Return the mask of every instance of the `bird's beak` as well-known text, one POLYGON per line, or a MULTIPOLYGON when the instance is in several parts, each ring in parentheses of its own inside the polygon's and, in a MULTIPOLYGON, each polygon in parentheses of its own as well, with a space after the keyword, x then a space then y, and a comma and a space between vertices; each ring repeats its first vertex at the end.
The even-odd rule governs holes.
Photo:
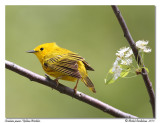
POLYGON ((25 51, 28 53, 32 53, 39 52, 34 50, 25 51))

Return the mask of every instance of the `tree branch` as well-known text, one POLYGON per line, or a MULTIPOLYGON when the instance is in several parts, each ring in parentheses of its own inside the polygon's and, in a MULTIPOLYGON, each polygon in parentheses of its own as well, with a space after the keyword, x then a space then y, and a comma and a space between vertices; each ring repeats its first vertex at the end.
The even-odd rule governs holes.
POLYGON ((111 115, 116 117, 127 118, 137 118, 137 117, 127 113, 121 111, 107 104, 100 101, 99 100, 89 96, 81 92, 77 91, 76 95, 75 93, 74 95, 74 90, 59 83, 58 87, 57 84, 54 80, 49 80, 44 77, 37 74, 24 68, 17 65, 11 62, 6 60, 5 62, 5 66, 6 68, 15 72, 23 76, 28 78, 32 81, 34 81, 42 84, 52 88, 62 93, 75 98, 92 106, 105 112, 105 113, 109 113, 111 115))
POLYGON ((127 40, 129 44, 133 51, 135 58, 140 66, 143 66, 141 75, 142 75, 144 81, 148 92, 150 98, 150 102, 152 107, 153 117, 155 117, 155 99, 154 92, 152 86, 152 84, 149 79, 148 74, 145 68, 143 67, 145 67, 141 58, 140 54, 138 54, 138 50, 137 49, 134 41, 125 22, 125 20, 124 20, 122 15, 121 15, 120 11, 117 6, 113 5, 112 4, 112 8, 120 24, 124 34, 124 36, 127 40))

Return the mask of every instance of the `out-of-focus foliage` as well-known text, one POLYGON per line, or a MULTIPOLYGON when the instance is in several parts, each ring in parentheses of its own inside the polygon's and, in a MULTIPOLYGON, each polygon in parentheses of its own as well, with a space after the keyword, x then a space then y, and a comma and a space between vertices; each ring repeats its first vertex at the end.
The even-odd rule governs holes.
MULTIPOLYGON (((149 101, 149 97, 142 78, 140 75, 134 78, 128 79, 119 79, 116 83, 105 86, 104 79, 107 73, 112 66, 116 57, 115 54, 120 47, 129 46, 124 36, 120 26, 110 6, 6 6, 6 59, 41 75, 45 74, 37 58, 32 54, 27 54, 26 51, 31 50, 42 43, 55 42, 60 46, 77 53, 85 58, 86 60, 95 70, 94 72, 89 71, 89 76, 95 86, 97 93, 95 94, 90 91, 82 82, 79 83, 78 90, 83 92, 115 107, 121 110, 140 117, 147 118, 152 118, 152 110, 149 101)), ((34 82, 9 70, 6 70, 6 118, 111 118, 112 116, 101 111, 89 105, 68 96, 62 94, 43 85, 34 82)), ((132 36, 135 41, 142 39, 150 41, 149 45, 152 49, 151 53, 145 56, 145 65, 150 71, 149 76, 154 88, 155 88, 155 6, 118 6, 126 22, 132 36)), ((75 83, 60 80, 61 83, 72 88, 77 84, 75 83)))

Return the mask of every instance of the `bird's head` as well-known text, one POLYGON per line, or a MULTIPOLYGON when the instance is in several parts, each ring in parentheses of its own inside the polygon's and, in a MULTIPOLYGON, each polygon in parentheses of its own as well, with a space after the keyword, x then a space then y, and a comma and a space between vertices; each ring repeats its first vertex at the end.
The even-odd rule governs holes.
POLYGON ((43 56, 45 56, 50 53, 54 52, 54 50, 58 47, 55 42, 51 43, 48 43, 42 44, 38 46, 33 50, 30 50, 26 52, 29 53, 33 53, 37 56, 40 61, 45 57, 43 56))

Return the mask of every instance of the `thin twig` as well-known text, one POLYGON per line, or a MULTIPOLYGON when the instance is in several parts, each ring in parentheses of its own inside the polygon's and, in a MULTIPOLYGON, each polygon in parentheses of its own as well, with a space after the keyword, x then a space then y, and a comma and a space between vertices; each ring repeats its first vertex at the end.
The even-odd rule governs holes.
POLYGON ((81 92, 77 91, 75 95, 74 92, 74 90, 59 83, 58 87, 56 81, 47 79, 46 78, 35 73, 26 69, 15 64, 11 62, 6 60, 5 62, 5 66, 6 68, 15 72, 23 76, 28 78, 32 81, 34 81, 42 84, 52 88, 62 93, 75 98, 92 106, 105 112, 110 114, 111 115, 116 117, 127 118, 137 118, 137 117, 127 113, 121 111, 107 104, 100 101, 99 100, 85 94, 81 92))
POLYGON ((151 81, 149 79, 148 74, 145 68, 143 67, 145 67, 141 58, 140 54, 138 54, 138 50, 137 49, 134 41, 125 22, 125 20, 124 20, 122 15, 121 15, 120 11, 117 6, 113 5, 112 4, 112 8, 119 22, 124 33, 124 37, 126 38, 129 44, 133 51, 135 58, 140 66, 143 66, 141 75, 142 75, 144 81, 148 92, 150 98, 150 102, 152 107, 153 117, 155 117, 155 99, 154 92, 153 90, 151 81))

